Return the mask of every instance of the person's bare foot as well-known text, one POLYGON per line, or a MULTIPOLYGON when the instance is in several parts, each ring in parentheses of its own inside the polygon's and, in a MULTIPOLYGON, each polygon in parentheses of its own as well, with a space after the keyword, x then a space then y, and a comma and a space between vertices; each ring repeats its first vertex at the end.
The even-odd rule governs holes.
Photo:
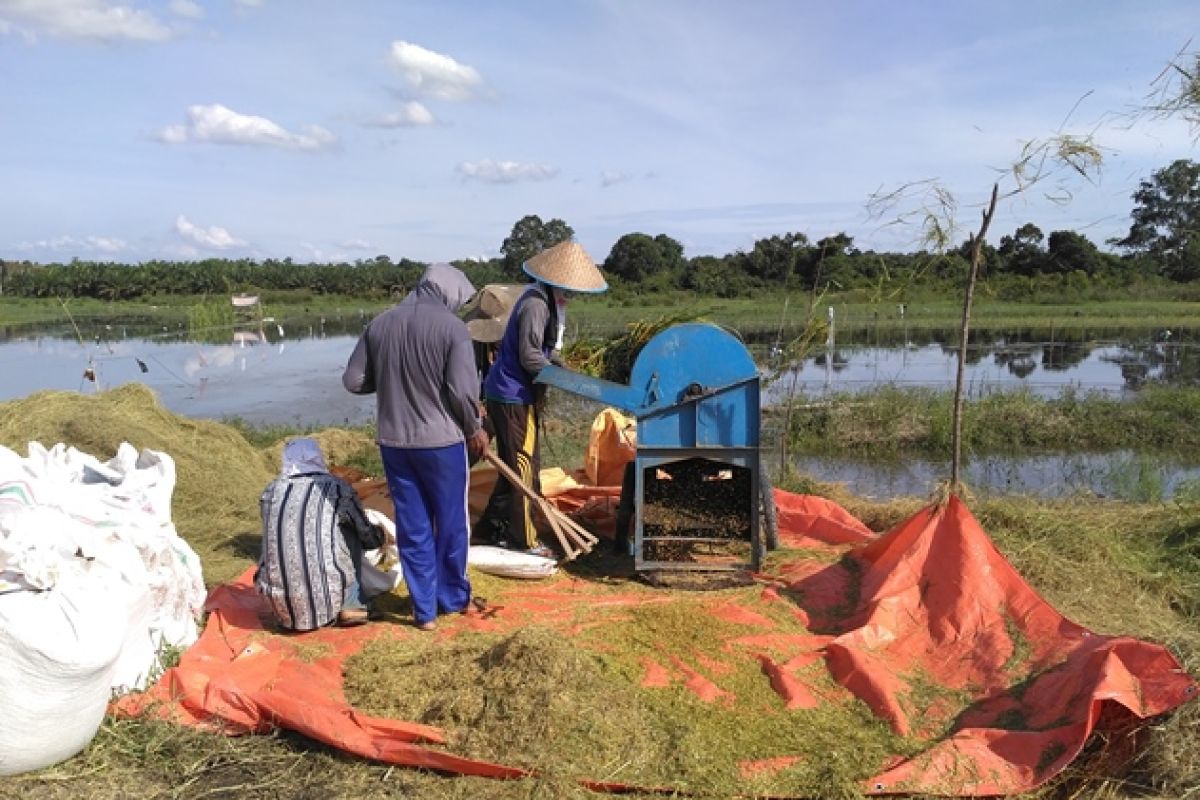
POLYGON ((417 630, 428 632, 436 630, 438 624, 433 620, 432 620, 421 623, 416 623, 417 630))

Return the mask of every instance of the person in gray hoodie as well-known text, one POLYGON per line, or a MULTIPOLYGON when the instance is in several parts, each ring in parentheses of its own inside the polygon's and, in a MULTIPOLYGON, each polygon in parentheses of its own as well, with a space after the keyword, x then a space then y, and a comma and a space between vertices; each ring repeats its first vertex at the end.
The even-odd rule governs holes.
POLYGON ((413 291, 399 304, 373 318, 360 338, 343 374, 344 387, 354 394, 377 394, 378 442, 395 511, 396 536, 403 574, 411 596, 415 623, 421 630, 434 630, 438 614, 463 611, 471 600, 471 587, 465 570, 470 536, 467 503, 470 461, 483 455, 489 443, 480 419, 479 388, 472 342, 465 323, 455 313, 476 293, 464 273, 446 263, 430 265, 413 291))

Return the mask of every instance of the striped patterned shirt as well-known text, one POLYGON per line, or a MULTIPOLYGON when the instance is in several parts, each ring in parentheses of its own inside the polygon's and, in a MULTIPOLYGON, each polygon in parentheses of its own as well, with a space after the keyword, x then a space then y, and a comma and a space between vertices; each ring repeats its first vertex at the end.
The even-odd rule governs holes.
POLYGON ((267 597, 281 626, 303 632, 332 623, 342 606, 347 587, 355 580, 355 569, 347 537, 355 537, 363 549, 372 549, 382 544, 382 533, 367 521, 356 493, 346 482, 328 473, 323 472, 278 478, 266 487, 260 499, 263 527, 262 554, 254 581, 259 592, 267 597))

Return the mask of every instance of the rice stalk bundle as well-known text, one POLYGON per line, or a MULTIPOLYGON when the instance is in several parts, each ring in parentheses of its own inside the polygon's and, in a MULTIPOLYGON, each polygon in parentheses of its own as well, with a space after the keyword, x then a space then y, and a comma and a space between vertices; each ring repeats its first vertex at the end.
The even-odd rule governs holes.
POLYGON ((570 369, 595 377, 619 383, 628 383, 633 364, 644 346, 655 336, 670 327, 681 323, 703 321, 699 314, 686 311, 652 320, 640 320, 627 324, 625 333, 607 340, 585 339, 577 340, 564 351, 564 359, 570 369))

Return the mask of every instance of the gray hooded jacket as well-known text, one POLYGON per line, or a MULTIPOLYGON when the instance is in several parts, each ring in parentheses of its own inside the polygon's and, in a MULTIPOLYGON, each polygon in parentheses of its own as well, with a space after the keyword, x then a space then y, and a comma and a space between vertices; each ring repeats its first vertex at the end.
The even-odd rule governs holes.
POLYGON ((396 448, 433 448, 455 444, 475 434, 481 427, 478 405, 479 389, 472 342, 465 324, 454 313, 474 295, 474 288, 462 272, 447 264, 434 264, 428 267, 417 286, 402 302, 373 318, 360 338, 343 374, 344 388, 355 394, 377 393, 378 443, 396 448))

